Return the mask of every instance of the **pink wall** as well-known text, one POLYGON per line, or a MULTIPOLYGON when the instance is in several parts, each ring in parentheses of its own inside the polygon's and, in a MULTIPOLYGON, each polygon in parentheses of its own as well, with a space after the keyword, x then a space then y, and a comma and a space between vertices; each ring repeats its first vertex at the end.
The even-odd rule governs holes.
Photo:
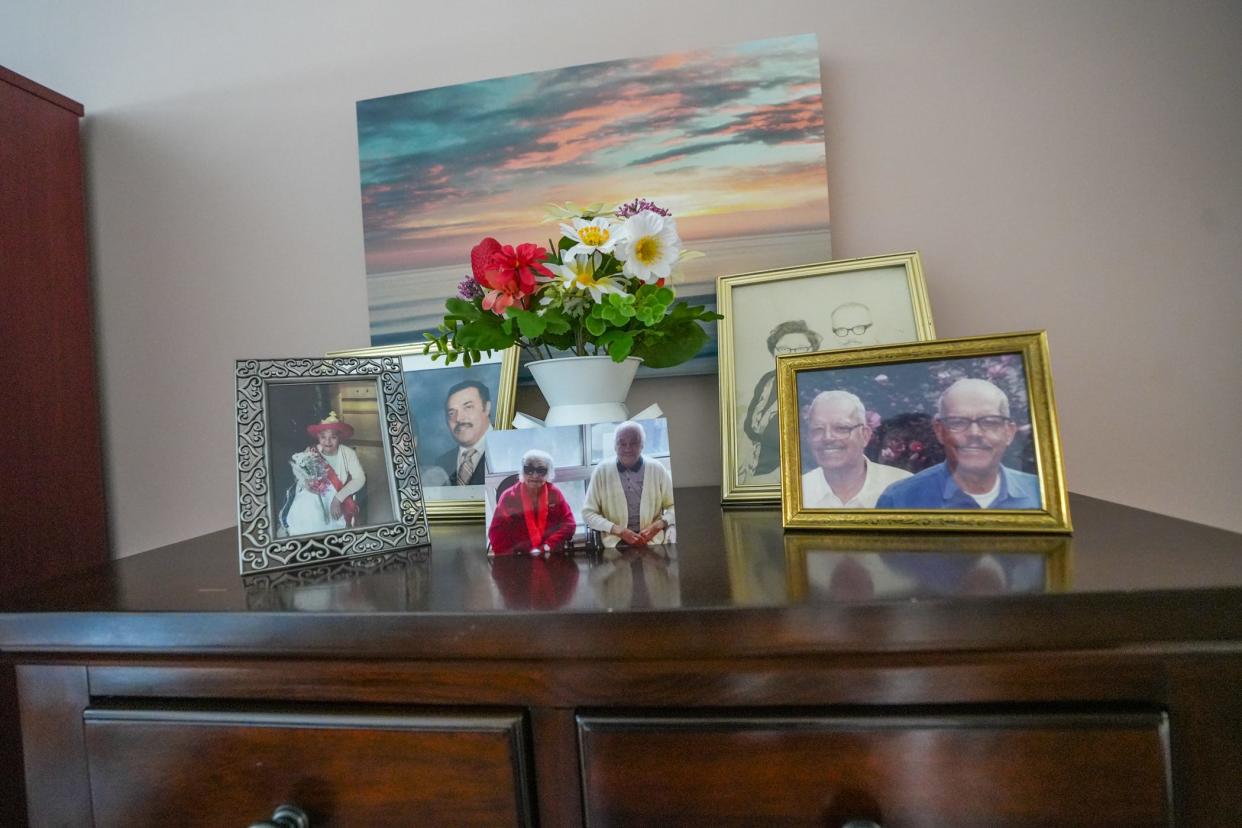
MULTIPOLYGON (((1242 466, 1242 278, 1242 60, 1242 6, 1233 2, 930 0, 768 2, 734 5, 640 1, 600 10, 595 29, 583 8, 549 0, 432 5, 360 0, 354 3, 69 4, 8 3, 0 46, 4 64, 86 104, 92 248, 97 282, 109 488, 117 553, 128 554, 230 525, 234 518, 232 360, 243 356, 310 354, 368 343, 353 103, 362 98, 553 67, 808 31, 818 33, 822 52, 835 254, 842 258, 918 249, 923 255, 937 331, 950 336, 1044 328, 1048 330, 1071 490, 1242 531, 1235 481, 1242 466)), ((648 381, 635 388, 633 403, 659 400, 672 416, 680 483, 715 482, 720 464, 714 377, 648 381)))

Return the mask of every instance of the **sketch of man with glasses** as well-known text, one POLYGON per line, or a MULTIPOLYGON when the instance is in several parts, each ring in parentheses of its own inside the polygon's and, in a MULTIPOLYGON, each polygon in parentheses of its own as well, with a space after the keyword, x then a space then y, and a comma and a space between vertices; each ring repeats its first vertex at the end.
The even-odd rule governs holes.
POLYGON ((822 391, 813 399, 808 411, 805 438, 818 466, 803 474, 801 484, 803 506, 809 508, 874 508, 881 494, 892 484, 911 477, 911 473, 902 469, 873 462, 863 454, 872 437, 872 430, 866 423, 865 406, 858 396, 842 390, 822 391))
POLYGON ((831 314, 831 329, 837 340, 837 347, 844 348, 859 347, 878 344, 876 339, 874 326, 870 309, 867 305, 856 302, 849 302, 836 307, 831 314))
POLYGON ((945 460, 889 487, 878 499, 877 508, 1012 509, 1037 509, 1041 507, 1040 484, 1037 476, 1002 465, 1005 453, 1017 433, 1017 426, 1011 418, 1008 397, 998 386, 984 379, 960 379, 940 394, 932 429, 945 451, 945 460))
MULTIPOLYGON (((766 476, 774 482, 779 472, 779 427, 777 415, 776 372, 774 367, 761 376, 756 385, 743 422, 743 431, 751 442, 751 451, 741 459, 740 478, 748 482, 767 482, 760 479, 766 476)), ((822 341, 821 335, 810 329, 804 320, 788 320, 780 323, 770 331, 766 344, 773 359, 779 355, 808 353, 818 350, 822 341)))

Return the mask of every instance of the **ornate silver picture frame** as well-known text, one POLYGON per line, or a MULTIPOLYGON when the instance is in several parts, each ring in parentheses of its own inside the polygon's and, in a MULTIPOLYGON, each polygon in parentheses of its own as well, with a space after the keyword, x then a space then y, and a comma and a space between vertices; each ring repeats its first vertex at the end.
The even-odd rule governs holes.
POLYGON ((409 420, 408 404, 399 358, 303 358, 238 360, 236 367, 237 471, 239 564, 241 575, 350 558, 361 555, 429 545, 430 537, 409 420))

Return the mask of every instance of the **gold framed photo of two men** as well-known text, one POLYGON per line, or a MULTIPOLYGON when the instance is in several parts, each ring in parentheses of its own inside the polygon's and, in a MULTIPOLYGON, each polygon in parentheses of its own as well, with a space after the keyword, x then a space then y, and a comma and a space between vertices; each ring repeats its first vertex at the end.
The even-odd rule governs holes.
POLYGON ((777 357, 783 526, 800 528, 921 531, 1067 533, 1071 531, 1046 333, 1038 331, 866 348, 838 352, 777 357))
POLYGON ((509 430, 514 416, 519 356, 516 347, 488 354, 472 364, 446 364, 443 359, 433 360, 425 342, 332 352, 327 356, 339 358, 373 358, 389 357, 398 359, 409 404, 409 425, 414 441, 428 520, 483 520, 485 516, 485 478, 487 439, 493 430, 509 430))
POLYGON ((935 335, 919 254, 912 252, 799 266, 721 277, 717 282, 717 309, 725 316, 717 328, 722 449, 722 502, 727 506, 775 505, 781 498, 779 425, 777 415, 776 360, 778 356, 934 339, 935 335))

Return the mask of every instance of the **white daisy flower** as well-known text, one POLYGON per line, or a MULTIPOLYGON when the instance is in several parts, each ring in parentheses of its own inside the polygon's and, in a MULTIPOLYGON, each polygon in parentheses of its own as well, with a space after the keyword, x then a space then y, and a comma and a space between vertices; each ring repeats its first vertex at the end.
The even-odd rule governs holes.
POLYGON ((560 230, 564 236, 577 242, 574 246, 565 251, 565 257, 573 257, 592 254, 598 252, 607 254, 612 252, 617 241, 616 237, 617 221, 609 216, 600 216, 588 220, 578 217, 573 219, 572 224, 560 224, 560 230))
POLYGON ((625 220, 619 231, 615 254, 623 263, 624 273, 650 283, 669 277, 673 265, 677 262, 682 248, 674 220, 649 211, 642 211, 625 220))
POLYGON ((572 257, 566 256, 564 265, 550 265, 566 290, 588 291, 595 302, 601 301, 602 295, 608 293, 625 293, 616 276, 596 275, 596 256, 572 257))

